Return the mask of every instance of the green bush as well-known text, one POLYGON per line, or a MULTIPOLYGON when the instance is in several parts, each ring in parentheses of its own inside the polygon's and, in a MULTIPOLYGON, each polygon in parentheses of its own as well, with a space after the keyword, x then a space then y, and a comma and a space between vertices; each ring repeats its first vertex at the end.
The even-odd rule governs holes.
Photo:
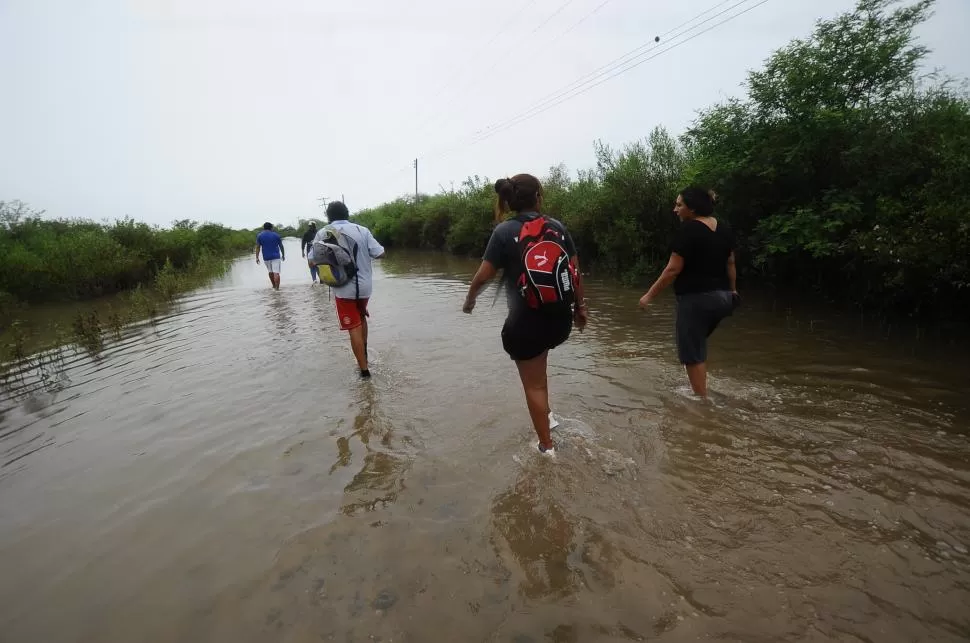
POLYGON ((188 221, 175 222, 172 228, 165 229, 136 222, 130 218, 108 225, 79 220, 48 220, 19 202, 0 202, 0 292, 4 300, 30 302, 87 298, 134 288, 140 284, 155 284, 160 277, 167 289, 171 287, 171 275, 210 273, 217 271, 221 260, 251 249, 254 245, 255 231, 236 231, 214 224, 199 225, 188 221))
POLYGON ((705 111, 684 138, 693 158, 693 177, 716 188, 724 199, 720 211, 744 234, 749 266, 777 285, 810 289, 831 298, 911 312, 951 316, 967 304, 970 246, 966 216, 970 202, 962 187, 970 173, 970 100, 943 84, 921 89, 916 73, 926 49, 913 43, 912 30, 929 16, 932 0, 926 0, 890 11, 892 0, 861 0, 855 11, 818 24, 811 38, 795 41, 775 54, 762 70, 750 74, 748 100, 737 100, 705 111))
MULTIPOLYGON (((730 222, 738 237, 741 274, 790 289, 816 292, 835 301, 926 316, 959 317, 970 305, 970 197, 964 187, 970 174, 970 98, 946 81, 924 86, 917 71, 928 50, 914 42, 913 29, 929 17, 933 0, 897 6, 897 0, 860 0, 854 10, 817 24, 810 37, 796 40, 770 56, 763 69, 749 73, 748 95, 705 110, 678 141, 661 128, 618 151, 596 144, 596 166, 572 178, 563 166, 552 167, 544 178, 546 211, 567 223, 584 262, 627 280, 650 279, 669 256, 669 242, 677 224, 671 209, 678 189, 692 183, 707 186, 718 192, 718 216, 730 222)), ((457 192, 392 202, 358 214, 386 245, 439 248, 445 227, 445 250, 480 256, 491 231, 492 182, 475 176, 457 192)))

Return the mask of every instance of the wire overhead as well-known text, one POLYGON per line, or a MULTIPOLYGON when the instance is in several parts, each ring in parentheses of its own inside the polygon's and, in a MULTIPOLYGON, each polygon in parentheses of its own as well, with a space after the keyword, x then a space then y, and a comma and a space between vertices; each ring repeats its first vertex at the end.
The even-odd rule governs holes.
POLYGON ((515 11, 515 16, 503 25, 500 29, 495 32, 489 40, 458 66, 453 75, 442 85, 431 99, 432 104, 438 98, 459 78, 466 72, 469 65, 484 51, 512 26, 519 17, 527 11, 535 4, 537 0, 530 0, 523 6, 515 11))
MULTIPOLYGON (((445 94, 447 89, 458 79, 467 73, 469 65, 504 33, 525 15, 528 10, 535 4, 537 0, 530 0, 513 12, 513 16, 483 45, 472 55, 467 58, 438 90, 431 100, 432 109, 412 127, 406 127, 416 135, 422 135, 429 125, 436 123, 443 117, 447 118, 448 111, 462 93, 468 83, 463 83, 457 88, 450 99, 442 106, 434 107, 436 100, 445 94)), ((530 35, 537 32, 574 0, 566 0, 565 4, 562 5, 536 27, 532 31, 530 35)), ((388 177, 396 175, 410 168, 402 165, 400 169, 393 172, 388 177)), ((499 62, 495 61, 489 69, 490 72, 499 62)), ((405 125, 401 124, 396 129, 404 129, 405 125)), ((384 167, 398 164, 391 162, 384 167)), ((475 83, 476 75, 471 80, 475 83)))
MULTIPOLYGON (((724 0, 660 35, 548 94, 525 110, 480 129, 444 147, 434 148, 417 157, 425 160, 443 157, 460 148, 475 145, 581 95, 635 68, 683 45, 766 4, 769 0, 761 0, 735 13, 731 12, 755 0, 724 0), (713 24, 701 30, 696 30, 716 20, 713 24)), ((401 168, 388 175, 388 179, 412 168, 401 166, 401 168)), ((586 16, 594 14, 611 0, 606 0, 586 16)), ((563 36, 580 23, 578 23, 559 36, 563 36)))
MULTIPOLYGON (((576 91, 590 84, 589 89, 603 83, 595 81, 606 76, 604 81, 621 74, 612 74, 618 69, 622 69, 621 73, 633 68, 653 58, 742 15, 765 3, 770 0, 762 1, 722 21, 682 42, 676 42, 668 48, 667 43, 657 44, 658 40, 651 41, 606 64, 539 100, 521 114, 511 119, 517 119, 534 110, 545 111, 544 106, 553 102, 560 104, 558 99, 566 95, 578 95, 587 91, 576 91), (652 50, 667 48, 639 62, 633 62, 648 55, 652 50)), ((754 0, 729 0, 720 4, 735 3, 731 6, 676 34, 674 38, 679 38, 744 4, 754 0)), ((485 133, 504 124, 508 120, 486 127, 481 133, 485 133)), ((688 23, 687 23, 656 37, 665 38, 688 23)))
MULTIPOLYGON (((441 106, 433 107, 427 117, 421 120, 419 125, 414 128, 414 135, 421 135, 428 126, 432 124, 439 125, 454 119, 454 111, 450 109, 458 100, 466 94, 467 89, 479 83, 479 78, 489 76, 507 57, 513 53, 527 57, 531 55, 533 49, 540 45, 533 37, 544 28, 576 0, 566 0, 527 34, 523 38, 529 45, 530 49, 524 53, 521 49, 503 48, 501 54, 494 59, 489 67, 481 71, 476 70, 468 75, 467 81, 459 86, 450 98, 441 106)), ((513 20, 517 20, 520 16, 516 16, 513 20)), ((461 70, 468 72, 468 68, 461 70)), ((587 17, 594 13, 590 12, 587 17)))
POLYGON ((771 0, 763 0, 723 19, 704 29, 686 38, 687 34, 752 0, 728 0, 663 34, 664 37, 679 31, 674 36, 674 42, 658 44, 652 40, 549 94, 522 112, 481 129, 462 139, 457 143, 441 150, 433 150, 424 154, 422 158, 438 158, 461 146, 474 145, 580 95, 604 83, 725 24, 765 4, 771 0), (702 21, 692 24, 696 19, 729 2, 735 2, 730 7, 702 21), (692 25, 685 29, 680 29, 686 25, 692 25))

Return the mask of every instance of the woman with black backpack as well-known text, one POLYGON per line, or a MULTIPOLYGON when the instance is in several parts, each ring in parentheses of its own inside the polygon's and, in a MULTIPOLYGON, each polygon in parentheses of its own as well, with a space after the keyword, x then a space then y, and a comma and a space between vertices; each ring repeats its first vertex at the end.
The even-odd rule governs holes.
POLYGON ((539 440, 538 448, 541 453, 555 454, 550 431, 558 425, 551 411, 548 398, 547 367, 548 351, 564 343, 570 335, 573 323, 582 331, 587 323, 588 315, 575 247, 564 224, 541 214, 543 199, 540 181, 532 175, 518 174, 509 179, 499 179, 494 186, 497 195, 496 220, 502 219, 511 211, 516 214, 494 227, 483 260, 471 283, 463 308, 464 313, 472 313, 480 289, 501 270, 507 290, 509 312, 501 333, 503 348, 516 363, 532 421, 539 440))

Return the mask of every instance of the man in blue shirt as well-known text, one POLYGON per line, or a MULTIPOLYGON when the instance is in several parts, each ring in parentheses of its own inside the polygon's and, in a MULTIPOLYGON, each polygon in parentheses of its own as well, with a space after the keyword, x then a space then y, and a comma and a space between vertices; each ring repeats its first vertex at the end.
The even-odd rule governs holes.
POLYGON ((260 250, 268 271, 270 280, 273 287, 278 290, 280 285, 280 273, 281 261, 285 261, 285 253, 280 235, 274 231, 272 223, 266 222, 263 227, 263 231, 258 234, 256 240, 256 264, 260 263, 260 250))

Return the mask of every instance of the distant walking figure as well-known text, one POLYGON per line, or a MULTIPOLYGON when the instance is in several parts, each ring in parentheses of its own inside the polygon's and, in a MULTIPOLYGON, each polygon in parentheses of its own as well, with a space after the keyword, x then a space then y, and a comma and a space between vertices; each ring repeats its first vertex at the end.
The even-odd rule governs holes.
POLYGON ((301 257, 307 258, 312 281, 316 283, 318 279, 318 267, 310 260, 308 256, 312 247, 312 243, 317 233, 317 227, 315 222, 310 222, 307 230, 302 237, 301 246, 301 257))
POLYGON ((550 431, 558 425, 550 409, 547 378, 547 352, 568 340, 574 322, 582 332, 588 317, 575 246, 564 225, 558 221, 541 214, 543 200, 541 183, 532 175, 520 174, 508 179, 501 179, 493 186, 497 194, 496 219, 503 218, 511 209, 515 216, 498 224, 493 231, 480 266, 471 283, 463 308, 464 313, 472 313, 480 289, 502 269, 507 292, 509 311, 501 333, 503 348, 516 364, 524 390, 528 408, 538 439, 538 448, 541 453, 555 454, 550 431))
POLYGON ((682 222, 671 247, 672 252, 668 263, 661 275, 639 302, 641 307, 647 307, 662 290, 673 283, 677 299, 676 308, 676 340, 679 359, 685 367, 693 392, 700 397, 707 397, 707 340, 723 319, 731 314, 740 300, 736 289, 735 240, 733 232, 728 224, 713 217, 714 199, 713 194, 698 187, 688 187, 677 196, 674 211, 682 222))
POLYGON ((263 227, 263 231, 258 234, 256 240, 256 264, 260 263, 260 250, 266 266, 272 286, 278 290, 280 286, 280 275, 281 261, 285 260, 285 252, 280 235, 274 231, 272 223, 266 222, 263 227))

